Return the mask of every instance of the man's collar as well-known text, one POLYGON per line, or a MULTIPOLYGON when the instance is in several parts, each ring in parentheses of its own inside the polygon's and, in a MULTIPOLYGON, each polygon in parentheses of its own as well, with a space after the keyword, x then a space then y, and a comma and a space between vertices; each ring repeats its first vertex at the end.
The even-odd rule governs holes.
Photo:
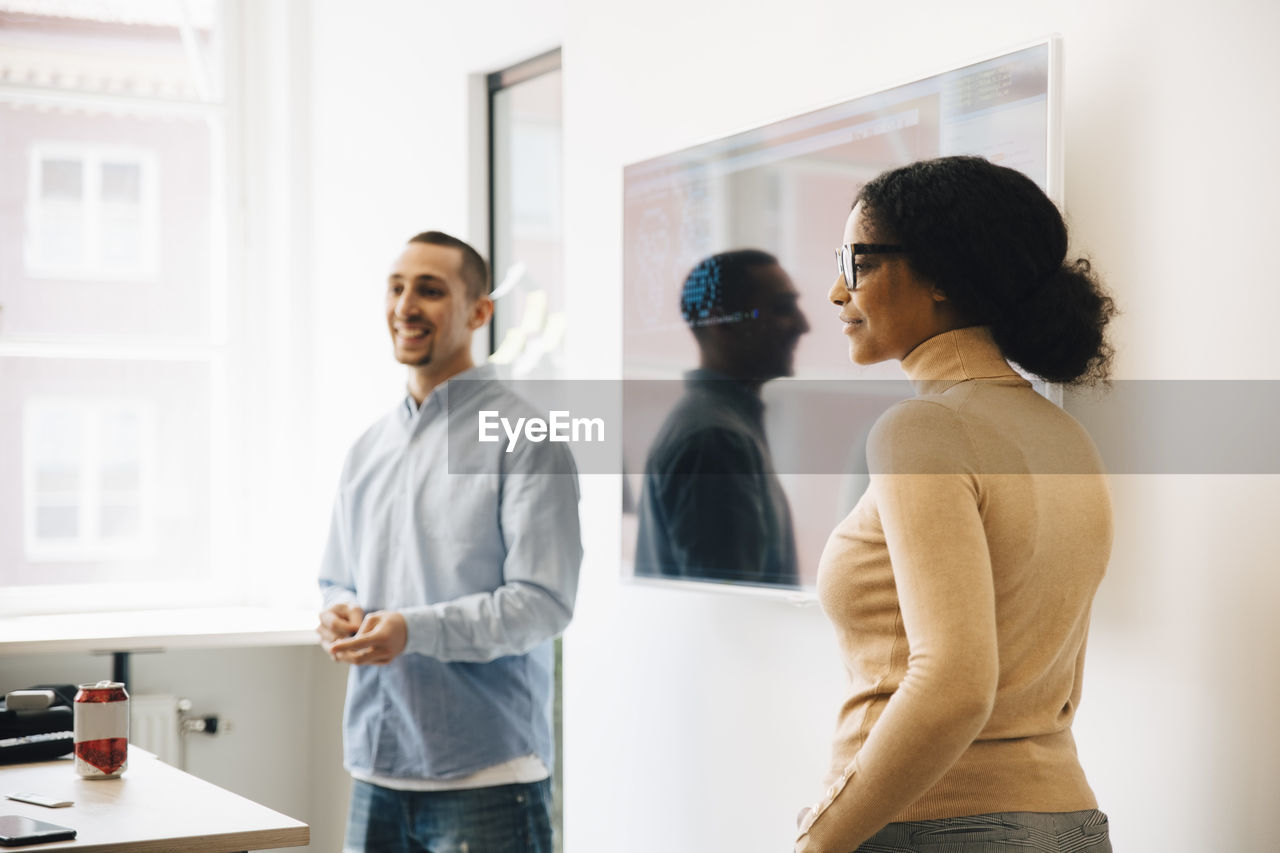
POLYGON ((451 400, 456 404, 463 402, 476 393, 488 382, 497 380, 497 373, 494 364, 486 362, 462 371, 450 377, 433 388, 424 399, 421 405, 417 404, 411 393, 406 390, 403 413, 406 421, 410 421, 423 410, 438 406, 442 409, 446 408, 451 400))

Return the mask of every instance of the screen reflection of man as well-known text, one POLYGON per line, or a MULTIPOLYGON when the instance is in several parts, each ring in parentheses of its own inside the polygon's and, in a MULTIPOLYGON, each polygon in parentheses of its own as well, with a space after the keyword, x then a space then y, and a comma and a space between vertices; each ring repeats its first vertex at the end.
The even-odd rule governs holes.
POLYGON ((700 367, 686 374, 684 395, 667 417, 647 457, 639 514, 635 574, 769 585, 793 585, 797 583, 795 546, 789 505, 775 473, 764 429, 761 389, 765 382, 792 374, 795 346, 810 327, 798 306, 798 293, 775 257, 763 251, 748 249, 713 255, 697 264, 685 280, 681 295, 682 314, 694 336, 700 352, 700 367))

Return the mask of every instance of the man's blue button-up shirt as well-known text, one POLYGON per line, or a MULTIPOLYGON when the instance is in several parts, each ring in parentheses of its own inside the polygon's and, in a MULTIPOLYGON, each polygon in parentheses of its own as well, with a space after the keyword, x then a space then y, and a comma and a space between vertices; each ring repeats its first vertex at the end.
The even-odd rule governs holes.
POLYGON ((319 578, 326 608, 341 601, 358 604, 366 613, 393 608, 404 615, 409 633, 406 651, 386 666, 351 666, 344 719, 344 756, 347 769, 361 774, 412 779, 454 779, 524 755, 537 755, 548 768, 554 765, 551 719, 553 656, 551 641, 571 619, 581 558, 576 468, 565 445, 523 442, 507 454, 505 442, 479 443, 475 413, 482 408, 513 418, 536 413, 497 379, 490 365, 467 370, 435 389, 416 410, 409 398, 367 430, 349 452, 343 470, 319 578))

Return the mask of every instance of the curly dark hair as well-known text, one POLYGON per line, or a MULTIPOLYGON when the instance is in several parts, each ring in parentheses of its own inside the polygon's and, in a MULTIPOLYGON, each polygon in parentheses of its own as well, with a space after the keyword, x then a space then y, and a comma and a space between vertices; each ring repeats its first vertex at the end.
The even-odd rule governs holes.
POLYGON ((942 290, 961 314, 976 324, 989 325, 1002 354, 1028 372, 1053 382, 1079 386, 1107 382, 1114 353, 1104 330, 1118 310, 1086 258, 1067 260, 1068 238, 1066 224, 1053 202, 1025 174, 975 156, 952 156, 917 162, 880 174, 861 189, 854 203, 863 203, 863 214, 880 240, 904 244, 912 267, 942 290))

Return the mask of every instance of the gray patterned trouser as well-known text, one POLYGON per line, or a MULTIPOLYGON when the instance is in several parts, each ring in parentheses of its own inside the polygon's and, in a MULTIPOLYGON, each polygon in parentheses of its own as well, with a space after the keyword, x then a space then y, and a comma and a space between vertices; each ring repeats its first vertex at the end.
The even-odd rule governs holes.
POLYGON ((1107 817, 1097 809, 1064 813, 1005 812, 933 820, 891 823, 859 847, 853 853, 1111 853, 1107 817))

